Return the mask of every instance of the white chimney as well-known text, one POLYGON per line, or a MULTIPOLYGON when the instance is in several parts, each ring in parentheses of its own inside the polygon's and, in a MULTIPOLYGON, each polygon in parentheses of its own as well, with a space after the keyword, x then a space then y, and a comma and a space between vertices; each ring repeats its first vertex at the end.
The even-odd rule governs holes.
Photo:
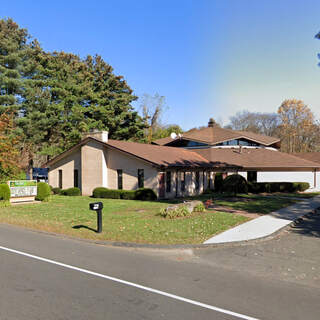
POLYGON ((95 130, 92 132, 86 133, 84 136, 84 138, 91 137, 101 141, 105 143, 109 142, 108 141, 108 131, 101 131, 95 130))

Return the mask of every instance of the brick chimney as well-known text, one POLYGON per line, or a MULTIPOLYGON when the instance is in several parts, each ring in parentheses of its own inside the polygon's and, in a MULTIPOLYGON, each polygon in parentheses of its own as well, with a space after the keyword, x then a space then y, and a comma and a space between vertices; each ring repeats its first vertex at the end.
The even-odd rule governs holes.
POLYGON ((213 118, 210 118, 208 123, 208 127, 214 127, 215 122, 213 118))

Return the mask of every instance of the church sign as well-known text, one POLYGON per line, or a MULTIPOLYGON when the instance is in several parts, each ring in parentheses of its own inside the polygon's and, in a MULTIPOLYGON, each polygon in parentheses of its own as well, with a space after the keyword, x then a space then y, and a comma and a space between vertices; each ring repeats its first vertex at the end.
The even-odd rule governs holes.
POLYGON ((9 186, 11 194, 11 197, 13 202, 18 201, 30 201, 34 200, 34 199, 37 194, 37 181, 35 180, 17 180, 15 181, 8 181, 9 186))

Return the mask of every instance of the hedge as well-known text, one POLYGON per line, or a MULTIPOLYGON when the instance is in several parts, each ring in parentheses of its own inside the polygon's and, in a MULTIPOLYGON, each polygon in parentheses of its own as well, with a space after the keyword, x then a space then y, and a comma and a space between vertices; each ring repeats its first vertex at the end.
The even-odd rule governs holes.
POLYGON ((51 190, 53 194, 60 194, 62 189, 57 187, 56 188, 52 188, 51 190))
POLYGON ((248 193, 248 183, 246 179, 242 176, 238 174, 233 174, 228 176, 223 180, 222 187, 222 191, 224 192, 228 192, 236 194, 239 193, 248 193))
POLYGON ((47 183, 43 182, 39 182, 37 185, 37 196, 35 198, 36 200, 41 201, 48 202, 50 199, 51 192, 50 187, 47 183))
POLYGON ((9 186, 6 184, 0 184, 0 207, 5 207, 10 206, 10 198, 11 194, 9 186))
POLYGON ((136 190, 126 190, 110 189, 102 187, 98 187, 93 190, 92 198, 104 198, 115 199, 136 200, 146 200, 150 201, 155 200, 158 198, 152 189, 144 188, 143 188, 136 190))
POLYGON ((79 196, 81 195, 81 191, 80 189, 76 187, 71 187, 73 188, 64 189, 60 191, 61 196, 62 195, 69 196, 79 196))
POLYGON ((310 187, 309 183, 303 182, 257 182, 255 183, 249 183, 249 192, 254 193, 267 193, 284 192, 288 193, 293 192, 301 192, 306 190, 310 187))
POLYGON ((135 199, 138 200, 153 201, 157 199, 157 197, 155 193, 152 189, 146 188, 141 188, 135 191, 135 199))

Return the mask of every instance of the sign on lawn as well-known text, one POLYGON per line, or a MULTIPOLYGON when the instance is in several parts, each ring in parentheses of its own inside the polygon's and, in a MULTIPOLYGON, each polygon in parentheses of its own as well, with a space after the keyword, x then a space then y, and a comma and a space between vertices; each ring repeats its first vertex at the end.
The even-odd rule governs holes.
POLYGON ((37 181, 35 180, 17 180, 15 181, 8 181, 9 187, 11 192, 11 196, 12 198, 23 197, 33 197, 37 195, 37 181))

